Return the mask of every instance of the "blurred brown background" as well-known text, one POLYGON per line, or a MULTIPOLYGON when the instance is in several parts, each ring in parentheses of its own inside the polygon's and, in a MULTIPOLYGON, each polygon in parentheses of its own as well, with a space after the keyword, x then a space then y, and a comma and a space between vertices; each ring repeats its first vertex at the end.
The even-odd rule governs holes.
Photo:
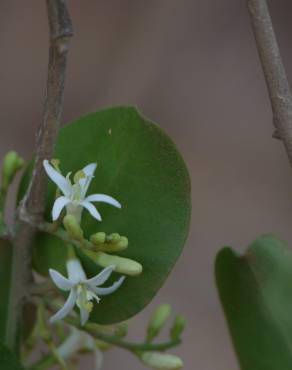
MULTIPOLYGON (((281 142, 272 139, 272 123, 269 102, 252 35, 244 1, 178 0, 69 0, 75 31, 69 58, 64 113, 64 122, 105 106, 121 104, 137 105, 145 115, 157 122, 173 137, 184 156, 192 176, 193 188, 193 209, 192 230, 185 250, 169 279, 152 304, 133 320, 132 338, 141 338, 149 313, 158 302, 170 302, 175 310, 187 316, 188 324, 183 344, 176 352, 184 358, 185 369, 210 370, 238 369, 215 288, 213 266, 216 253, 220 247, 227 244, 241 250, 258 234, 272 231, 288 241, 291 237, 292 207, 292 184, 291 171, 281 142)), ((15 148, 28 159, 34 149, 34 131, 41 119, 47 62, 47 26, 45 1, 32 1, 2 0, 0 6, 0 128, 0 156, 10 148, 15 148)), ((292 72, 291 36, 292 28, 292 5, 290 0, 269 1, 287 71, 292 72)), ((145 369, 132 355, 115 349, 112 354, 105 356, 105 370, 125 369, 130 370, 145 369)))

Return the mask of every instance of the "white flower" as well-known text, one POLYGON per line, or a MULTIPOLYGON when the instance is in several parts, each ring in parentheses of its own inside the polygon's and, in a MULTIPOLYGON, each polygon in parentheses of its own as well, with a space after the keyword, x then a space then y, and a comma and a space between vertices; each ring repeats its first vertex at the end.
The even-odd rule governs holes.
POLYGON ((118 289, 126 278, 123 276, 110 287, 98 287, 101 285, 108 279, 115 267, 116 266, 110 266, 102 270, 99 274, 92 278, 88 279, 78 259, 70 259, 67 263, 68 278, 66 278, 57 271, 53 269, 48 270, 53 281, 58 288, 64 291, 70 291, 69 295, 64 305, 50 320, 52 322, 62 319, 69 314, 75 305, 76 304, 80 310, 81 325, 83 325, 87 322, 89 315, 93 308, 93 299, 98 303, 100 300, 99 296, 107 295, 112 293, 118 289))
POLYGON ((80 221, 83 208, 86 208, 95 219, 101 221, 101 216, 92 202, 102 202, 110 204, 118 208, 121 208, 121 204, 116 200, 114 198, 104 194, 94 194, 87 196, 86 195, 96 168, 96 163, 92 163, 83 168, 82 170, 77 172, 74 177, 74 182, 72 183, 70 179, 71 172, 65 177, 61 174, 50 164, 48 160, 44 160, 43 164, 46 172, 52 181, 56 184, 63 194, 55 200, 52 211, 52 217, 53 221, 57 220, 65 206, 68 214, 73 214, 79 223, 80 221))
POLYGON ((74 327, 71 327, 71 333, 62 343, 57 349, 57 353, 62 359, 67 360, 73 357, 78 352, 84 350, 88 351, 93 352, 95 364, 93 368, 96 370, 100 370, 102 368, 103 358, 103 353, 98 347, 93 337, 83 331, 78 330, 74 327))

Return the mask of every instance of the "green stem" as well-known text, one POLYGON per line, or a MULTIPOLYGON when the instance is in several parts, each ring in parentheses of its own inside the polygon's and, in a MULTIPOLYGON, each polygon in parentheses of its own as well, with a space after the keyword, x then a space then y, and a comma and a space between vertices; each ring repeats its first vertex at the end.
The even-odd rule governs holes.
POLYGON ((65 230, 61 228, 55 229, 54 225, 49 223, 43 223, 37 226, 39 231, 45 232, 54 236, 55 236, 60 239, 66 243, 72 244, 80 248, 84 247, 89 249, 93 249, 95 247, 92 243, 85 239, 84 239, 83 243, 79 242, 81 241, 73 240, 65 230))
POLYGON ((155 344, 149 343, 136 343, 125 341, 120 338, 115 336, 102 333, 98 330, 98 325, 93 323, 87 323, 84 327, 80 326, 78 320, 72 317, 68 317, 64 319, 67 323, 78 328, 80 330, 85 331, 95 338, 101 340, 105 342, 128 350, 132 352, 147 351, 163 351, 167 349, 175 347, 181 343, 181 339, 172 340, 162 343, 155 344))

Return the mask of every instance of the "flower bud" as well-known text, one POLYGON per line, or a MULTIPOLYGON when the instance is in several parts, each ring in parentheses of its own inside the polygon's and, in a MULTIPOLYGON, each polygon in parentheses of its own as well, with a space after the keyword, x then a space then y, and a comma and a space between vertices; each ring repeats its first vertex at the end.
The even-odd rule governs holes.
POLYGON ((119 241, 116 245, 116 248, 119 248, 115 250, 118 250, 120 251, 126 249, 128 246, 128 238, 124 236, 121 236, 120 240, 119 241))
POLYGON ((105 243, 106 239, 106 234, 103 232, 98 232, 96 233, 92 235, 91 234, 90 240, 92 243, 98 246, 101 244, 105 243))
POLYGON ((158 370, 178 370, 182 368, 183 367, 183 363, 181 359, 177 356, 174 355, 157 352, 146 352, 142 353, 141 358, 142 362, 153 369, 158 370))
POLYGON ((70 237, 73 239, 81 241, 83 240, 83 231, 80 226, 75 217, 75 216, 69 214, 65 216, 63 220, 63 224, 70 237))
POLYGON ((106 239, 107 242, 114 244, 118 243, 120 241, 121 237, 118 233, 113 233, 109 235, 108 235, 106 239))
POLYGON ((115 267, 114 271, 123 274, 131 276, 136 276, 141 274, 143 268, 141 264, 133 260, 126 258, 107 254, 103 252, 95 252, 88 250, 84 249, 84 253, 93 260, 97 264, 104 268, 114 265, 115 267))
POLYGON ((120 338, 122 338, 126 336, 128 332, 128 325, 124 322, 125 323, 121 323, 115 327, 115 335, 120 338))
POLYGON ((186 324, 186 320, 183 316, 179 315, 177 316, 176 317, 174 323, 170 331, 170 336, 172 340, 174 340, 179 339, 184 329, 186 324))
POLYGON ((106 243, 100 246, 99 249, 101 251, 108 252, 110 253, 125 250, 128 246, 128 240, 126 237, 122 236, 121 235, 119 242, 118 242, 114 244, 110 243, 106 243))
POLYGON ((149 322, 147 330, 147 341, 149 342, 158 335, 161 330, 165 324, 171 312, 171 306, 167 304, 162 304, 157 307, 152 316, 149 322))
POLYGON ((6 191, 13 180, 16 174, 24 165, 24 160, 14 151, 9 151, 5 156, 3 160, 2 175, 2 188, 5 192, 6 191))

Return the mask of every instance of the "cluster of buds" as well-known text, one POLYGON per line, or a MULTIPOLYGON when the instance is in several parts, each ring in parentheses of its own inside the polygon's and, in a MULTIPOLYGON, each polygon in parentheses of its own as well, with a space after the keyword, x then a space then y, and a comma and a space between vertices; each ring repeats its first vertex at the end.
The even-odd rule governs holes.
POLYGON ((90 237, 90 240, 94 246, 95 246, 97 251, 102 251, 111 253, 112 252, 116 252, 125 250, 128 246, 128 238, 125 236, 121 236, 117 233, 113 233, 109 235, 105 235, 107 234, 103 232, 97 232, 90 237))

